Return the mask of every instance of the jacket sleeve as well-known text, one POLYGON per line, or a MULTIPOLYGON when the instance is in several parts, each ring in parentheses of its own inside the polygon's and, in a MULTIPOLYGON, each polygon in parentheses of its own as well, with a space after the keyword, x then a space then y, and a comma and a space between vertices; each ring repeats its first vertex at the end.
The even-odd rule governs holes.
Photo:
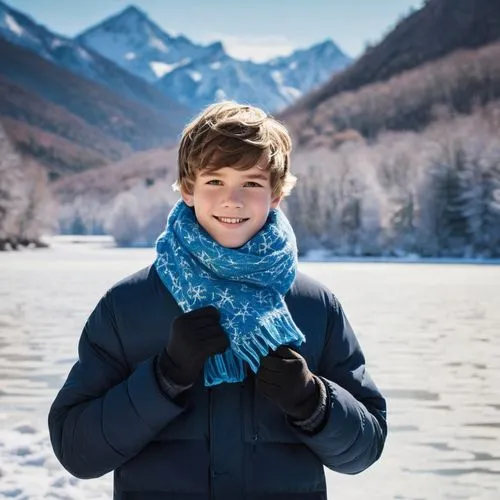
POLYGON ((311 434, 295 428, 295 433, 320 459, 325 466, 337 472, 349 474, 356 474, 366 469, 378 459, 382 452, 387 434, 386 411, 386 402, 367 372, 365 366, 365 359, 357 339, 340 304, 332 294, 330 299, 327 335, 317 374, 325 384, 327 392, 327 411, 322 424, 311 434))
POLYGON ((91 478, 98 477, 113 470, 134 456, 155 437, 160 430, 184 411, 184 407, 175 403, 162 392, 154 375, 153 359, 146 360, 131 371, 127 366, 114 318, 109 292, 100 301, 85 324, 78 346, 79 359, 71 370, 65 383, 51 406, 48 419, 51 442, 56 456, 63 466, 73 475, 80 478, 91 478))

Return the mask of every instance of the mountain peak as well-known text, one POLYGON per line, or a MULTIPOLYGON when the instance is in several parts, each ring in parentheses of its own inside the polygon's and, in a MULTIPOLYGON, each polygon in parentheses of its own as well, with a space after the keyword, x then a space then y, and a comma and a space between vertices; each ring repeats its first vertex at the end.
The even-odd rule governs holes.
POLYGON ((206 47, 207 53, 208 56, 215 57, 220 57, 226 55, 226 52, 223 43, 219 41, 217 41, 212 43, 206 47))
POLYGON ((338 46, 332 39, 328 38, 323 41, 319 43, 315 44, 308 49, 305 50, 312 51, 316 53, 322 53, 324 54, 328 53, 333 54, 337 54, 340 56, 346 56, 338 46))
POLYGON ((324 41, 317 44, 315 46, 319 48, 333 47, 337 47, 333 40, 329 38, 328 38, 324 40, 324 41))
POLYGON ((120 33, 140 32, 152 29, 156 31, 161 31, 154 22, 150 20, 147 14, 136 6, 131 4, 121 11, 108 17, 101 22, 89 28, 79 35, 77 38, 84 39, 89 33, 93 33, 97 31, 104 30, 109 32, 120 33))
POLYGON ((215 44, 209 48, 195 44, 183 36, 176 37, 165 31, 151 19, 140 9, 133 5, 128 7, 85 31, 76 38, 79 42, 118 64, 128 71, 148 81, 153 82, 182 62, 184 64, 208 53, 214 58, 224 55, 223 49, 215 44))
POLYGON ((136 6, 132 4, 128 6, 123 10, 114 16, 112 16, 116 19, 117 18, 126 16, 127 17, 135 17, 140 19, 141 20, 147 20, 148 18, 147 14, 136 6))

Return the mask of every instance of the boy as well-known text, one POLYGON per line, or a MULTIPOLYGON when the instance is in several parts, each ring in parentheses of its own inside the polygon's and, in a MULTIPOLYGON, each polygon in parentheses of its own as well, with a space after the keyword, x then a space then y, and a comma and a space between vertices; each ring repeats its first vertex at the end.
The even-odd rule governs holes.
POLYGON ((210 106, 185 128, 179 149, 178 187, 182 197, 169 215, 165 232, 158 238, 155 264, 117 283, 101 299, 87 321, 79 343, 79 358, 49 411, 49 426, 54 452, 67 470, 79 478, 93 478, 114 470, 114 499, 119 500, 317 500, 327 498, 323 465, 341 473, 354 474, 363 471, 380 457, 387 433, 385 401, 366 372, 362 352, 339 302, 328 289, 297 271, 297 251, 293 232, 278 204, 293 187, 295 179, 289 171, 290 138, 285 128, 258 108, 225 102, 210 106))

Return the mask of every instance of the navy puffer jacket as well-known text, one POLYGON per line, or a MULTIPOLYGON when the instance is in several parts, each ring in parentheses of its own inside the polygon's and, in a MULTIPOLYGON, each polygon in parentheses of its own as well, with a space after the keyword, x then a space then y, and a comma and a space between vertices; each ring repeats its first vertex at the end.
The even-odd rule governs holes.
POLYGON ((206 388, 202 379, 179 399, 169 400, 160 389, 154 376, 153 358, 166 345, 171 322, 181 311, 152 266, 148 267, 118 283, 106 293, 88 319, 79 342, 79 358, 51 407, 49 418, 50 436, 56 456, 70 473, 81 478, 94 478, 114 470, 114 499, 119 500, 326 500, 326 486, 323 465, 339 473, 355 474, 369 467, 381 455, 387 431, 385 401, 365 370, 363 354, 339 303, 329 290, 300 272, 285 299, 292 317, 307 339, 300 349, 311 370, 324 379, 328 390, 328 412, 324 424, 313 436, 293 426, 274 404, 255 391, 253 375, 243 382, 206 388))

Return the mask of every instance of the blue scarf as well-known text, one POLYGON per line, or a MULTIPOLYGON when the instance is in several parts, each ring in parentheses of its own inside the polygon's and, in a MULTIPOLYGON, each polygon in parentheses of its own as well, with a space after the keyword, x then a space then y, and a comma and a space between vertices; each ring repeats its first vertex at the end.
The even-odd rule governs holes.
POLYGON ((205 386, 211 386, 226 382, 241 382, 246 376, 245 362, 257 373, 261 357, 283 344, 298 345, 305 341, 305 337, 292 320, 283 297, 290 288, 296 276, 297 262, 297 247, 294 233, 285 215, 278 209, 272 209, 263 228, 240 248, 234 249, 221 246, 207 233, 197 221, 193 210, 180 199, 169 214, 165 231, 157 238, 155 267, 163 283, 171 293, 183 312, 211 305, 217 307, 221 315, 221 325, 230 338, 230 348, 223 353, 210 357, 204 365, 205 386))

